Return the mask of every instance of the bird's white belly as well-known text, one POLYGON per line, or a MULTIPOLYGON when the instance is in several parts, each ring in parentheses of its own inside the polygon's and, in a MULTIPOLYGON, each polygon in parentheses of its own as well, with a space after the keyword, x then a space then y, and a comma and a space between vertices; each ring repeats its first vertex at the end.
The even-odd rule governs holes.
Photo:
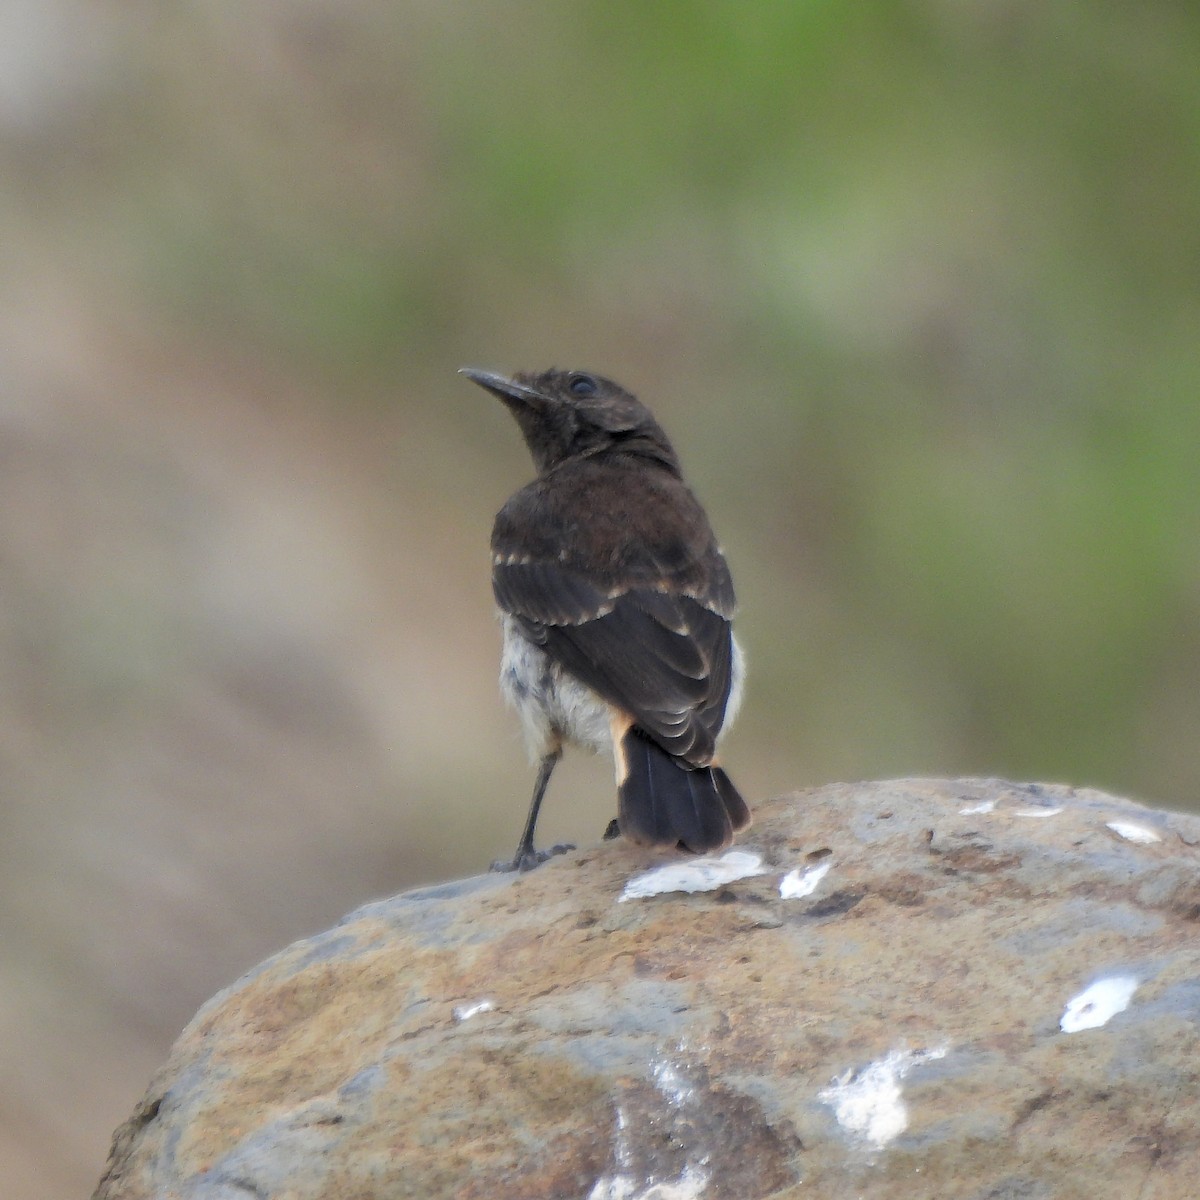
POLYGON ((731 684, 722 724, 722 732, 731 727, 740 709, 744 695, 745 667, 744 653, 736 637, 731 635, 731 684))
POLYGON ((566 673, 539 648, 524 636, 511 616, 502 614, 503 640, 500 677, 501 692, 519 714, 530 755, 536 761, 568 741, 597 753, 611 747, 610 707, 593 691, 566 673))
MULTIPOLYGON (((612 746, 611 707, 593 691, 562 670, 542 649, 528 640, 510 615, 501 613, 503 641, 500 675, 501 690, 508 703, 518 711, 530 757, 535 761, 568 742, 596 753, 612 746)), ((743 652, 735 637, 732 642, 731 687, 725 710, 722 732, 731 726, 741 705, 745 672, 743 652)))

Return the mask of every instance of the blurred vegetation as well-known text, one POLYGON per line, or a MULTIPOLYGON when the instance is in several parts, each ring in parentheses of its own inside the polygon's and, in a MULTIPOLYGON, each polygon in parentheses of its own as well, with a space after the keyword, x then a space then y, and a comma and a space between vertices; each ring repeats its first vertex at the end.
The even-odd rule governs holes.
MULTIPOLYGON (((14 1037, 50 1077, 42 1109, 75 1096, 76 1180, 98 1171, 97 1137, 121 1119, 139 1080, 198 1001, 264 952, 377 892, 470 869, 512 848, 531 781, 510 721, 497 702, 485 547, 492 512, 531 470, 515 428, 456 378, 455 367, 592 366, 634 387, 671 432, 733 563, 751 672, 746 707, 726 757, 749 796, 845 777, 974 773, 1086 783, 1174 807, 1200 808, 1200 88, 1200 10, 1192 3, 946 1, 454 3, 6 0, 13 27, 0 48, 0 422, 1 482, 0 748, 10 773, 0 913, 16 952, 0 982, 0 1024, 63 1009, 42 1042, 14 1037), (77 1089, 66 1031, 113 1046, 119 1103, 77 1089)), ((588 840, 608 819, 608 770, 569 767, 550 798, 546 836, 588 840)), ((66 1175, 47 1188, 10 1167, 25 1196, 64 1194, 66 1175)))
MULTIPOLYGON (((141 12, 149 37, 110 90, 94 153, 73 166, 97 183, 100 228, 135 286, 212 340, 317 372, 332 406, 414 404, 452 393, 447 372, 465 355, 505 367, 583 360, 638 384, 682 440, 738 567, 754 667, 753 743, 785 747, 797 780, 913 769, 990 771, 1092 782, 1176 804, 1192 804, 1200 783, 1196 690, 1200 279, 1200 17, 1188 4, 870 3, 864 5, 606 2, 536 5, 194 6, 141 12)), ((438 402, 446 463, 464 438, 482 465, 498 430, 458 397, 438 402)))

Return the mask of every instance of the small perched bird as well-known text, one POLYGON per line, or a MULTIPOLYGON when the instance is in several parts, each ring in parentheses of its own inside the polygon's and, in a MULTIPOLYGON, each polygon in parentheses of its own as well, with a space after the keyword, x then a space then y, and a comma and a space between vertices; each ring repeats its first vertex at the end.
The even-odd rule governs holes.
POLYGON ((730 572, 702 508, 683 480, 677 455, 648 409, 618 384, 590 373, 556 370, 508 377, 464 367, 463 374, 501 399, 518 421, 539 475, 507 501, 496 517, 492 537, 493 588, 503 624, 501 688, 520 715, 529 749, 540 765, 526 824, 513 861, 493 864, 496 870, 527 870, 569 846, 538 852, 533 846, 537 817, 551 774, 567 742, 597 751, 611 746, 615 758, 619 833, 639 844, 707 852, 724 847, 752 821, 747 805, 714 757, 718 736, 734 717, 741 696, 742 656, 730 630, 735 601, 730 572))

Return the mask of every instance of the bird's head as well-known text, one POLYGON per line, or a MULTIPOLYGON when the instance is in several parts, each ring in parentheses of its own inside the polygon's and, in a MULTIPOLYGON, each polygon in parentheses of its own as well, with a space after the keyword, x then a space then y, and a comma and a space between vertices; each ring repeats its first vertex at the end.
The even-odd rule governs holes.
POLYGON ((461 368, 461 373, 502 400, 517 420, 539 472, 545 472, 573 458, 585 457, 609 450, 618 450, 654 459, 678 473, 679 463, 665 434, 648 409, 636 397, 609 379, 585 371, 552 369, 539 373, 519 373, 510 378, 473 368, 461 368))

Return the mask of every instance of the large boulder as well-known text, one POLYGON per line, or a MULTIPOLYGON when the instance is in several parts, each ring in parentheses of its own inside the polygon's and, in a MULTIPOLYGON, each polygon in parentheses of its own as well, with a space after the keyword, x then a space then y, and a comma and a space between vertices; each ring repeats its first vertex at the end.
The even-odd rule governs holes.
POLYGON ((716 860, 665 858, 616 841, 560 857, 526 876, 482 876, 405 894, 361 908, 332 930, 289 947, 212 999, 184 1032, 131 1118, 117 1133, 100 1200, 310 1200, 432 1198, 631 1200, 900 1197, 1048 1200, 1196 1197, 1200 1182, 1200 818, 1148 809, 1089 790, 988 781, 902 781, 825 787, 762 804, 739 847, 716 860))

